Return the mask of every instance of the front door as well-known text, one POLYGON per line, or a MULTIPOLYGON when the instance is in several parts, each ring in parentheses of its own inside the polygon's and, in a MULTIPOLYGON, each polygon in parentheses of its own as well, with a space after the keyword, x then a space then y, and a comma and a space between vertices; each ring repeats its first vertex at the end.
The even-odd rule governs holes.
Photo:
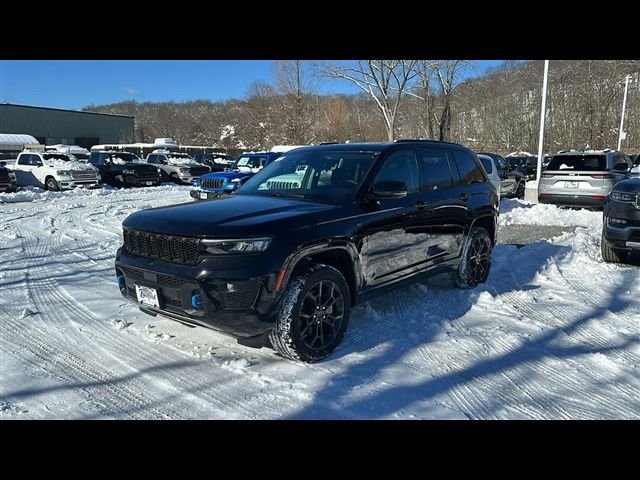
POLYGON ((372 184, 388 181, 403 182, 407 187, 407 196, 400 199, 391 199, 363 203, 365 224, 361 227, 364 238, 364 255, 362 259, 365 281, 368 287, 378 286, 401 278, 409 273, 413 264, 424 260, 424 253, 417 252, 419 245, 425 246, 428 239, 428 233, 421 229, 416 219, 417 212, 416 205, 420 198, 418 169, 414 149, 405 149, 392 152, 384 161, 372 184))

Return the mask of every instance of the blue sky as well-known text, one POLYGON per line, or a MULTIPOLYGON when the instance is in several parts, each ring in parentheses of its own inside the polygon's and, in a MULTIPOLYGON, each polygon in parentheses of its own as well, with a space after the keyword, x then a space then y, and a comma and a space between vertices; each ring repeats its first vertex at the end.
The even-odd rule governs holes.
MULTIPOLYGON (((271 81, 271 71, 272 61, 268 60, 135 61, 33 60, 0 60, 0 102, 73 109, 80 109, 87 105, 113 103, 127 100, 146 101, 182 101, 198 99, 208 99, 216 101, 243 97, 253 80, 271 81)), ((323 81, 320 87, 320 93, 352 93, 357 90, 350 82, 337 80, 323 81)), ((478 61, 479 69, 472 74, 477 74, 502 62, 497 60, 478 61)))

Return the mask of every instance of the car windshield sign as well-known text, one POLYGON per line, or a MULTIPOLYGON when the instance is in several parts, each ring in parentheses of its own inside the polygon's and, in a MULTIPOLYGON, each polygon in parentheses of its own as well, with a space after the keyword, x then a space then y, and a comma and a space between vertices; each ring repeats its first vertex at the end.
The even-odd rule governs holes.
POLYGON ((292 153, 279 158, 250 179, 236 193, 243 194, 299 198, 329 203, 345 203, 351 199, 369 171, 378 153, 372 152, 309 151, 292 153))

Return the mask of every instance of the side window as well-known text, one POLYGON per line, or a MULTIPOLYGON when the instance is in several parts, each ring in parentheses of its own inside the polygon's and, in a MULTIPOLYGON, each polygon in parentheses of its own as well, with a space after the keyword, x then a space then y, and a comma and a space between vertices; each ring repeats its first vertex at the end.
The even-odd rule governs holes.
POLYGON ((30 165, 30 155, 26 154, 21 154, 23 155, 20 155, 17 161, 17 164, 20 165, 30 165))
POLYGON ((421 184, 423 188, 428 191, 439 190, 453 186, 452 177, 448 160, 444 150, 440 149, 434 149, 422 150, 418 150, 418 157, 421 169, 421 184))
POLYGON ((42 160, 40 156, 32 154, 31 156, 30 154, 31 161, 31 165, 36 166, 42 165, 42 160))
POLYGON ((485 170, 488 174, 492 174, 493 168, 492 162, 489 158, 482 156, 477 157, 479 158, 485 170))
POLYGON ((485 181, 484 176, 473 157, 468 151, 456 149, 453 149, 452 152, 460 177, 462 185, 466 185, 474 183, 481 183, 485 181))
POLYGON ((156 155, 149 155, 147 158, 147 163, 152 164, 156 164, 156 155))
POLYGON ((156 158, 156 163, 159 164, 167 164, 167 159, 166 155, 157 155, 156 158))
POLYGON ((382 167, 377 174, 373 184, 388 181, 403 182, 406 184, 408 194, 418 193, 419 188, 418 171, 413 150, 400 150, 390 154, 384 162, 382 167))

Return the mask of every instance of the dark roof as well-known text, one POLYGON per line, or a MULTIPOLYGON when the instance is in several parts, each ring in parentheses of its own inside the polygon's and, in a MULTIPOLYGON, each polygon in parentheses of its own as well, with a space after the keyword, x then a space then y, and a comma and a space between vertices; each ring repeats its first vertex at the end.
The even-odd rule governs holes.
POLYGON ((310 149, 326 151, 333 151, 337 150, 344 151, 368 151, 379 152, 387 150, 394 147, 399 147, 404 145, 415 146, 440 146, 445 145, 466 148, 463 146, 456 143, 436 141, 434 140, 399 140, 395 142, 350 143, 339 143, 323 144, 315 146, 310 146, 300 147, 294 150, 303 150, 310 149))
POLYGON ((49 107, 35 106, 31 105, 15 104, 6 102, 4 103, 0 103, 0 107, 4 105, 20 107, 27 108, 31 108, 38 109, 59 111, 84 114, 99 115, 111 116, 131 118, 135 118, 134 116, 128 115, 105 113, 94 112, 77 110, 64 109, 49 107))

